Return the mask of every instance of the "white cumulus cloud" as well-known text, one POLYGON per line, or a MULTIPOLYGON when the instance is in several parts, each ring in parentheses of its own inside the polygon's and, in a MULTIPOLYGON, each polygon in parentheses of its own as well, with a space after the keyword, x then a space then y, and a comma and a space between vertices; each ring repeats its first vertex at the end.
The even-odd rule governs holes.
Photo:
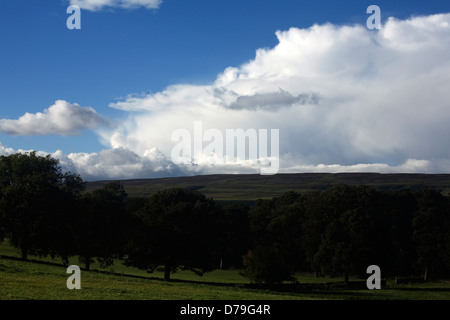
POLYGON ((401 19, 390 18, 378 31, 369 30, 363 25, 339 26, 331 24, 315 25, 305 29, 293 28, 275 33, 279 42, 274 48, 257 49, 255 58, 240 66, 231 66, 218 75, 216 81, 208 85, 179 84, 170 86, 164 91, 146 96, 132 96, 112 104, 113 108, 129 111, 129 118, 116 130, 105 137, 114 148, 122 147, 141 154, 155 147, 168 156, 175 143, 170 140, 172 131, 183 127, 193 134, 193 121, 202 121, 204 130, 213 128, 225 133, 225 129, 280 129, 280 163, 282 170, 302 171, 315 169, 351 171, 360 170, 435 172, 449 169, 447 164, 450 157, 450 89, 450 13, 401 19))
POLYGON ((54 104, 42 112, 34 113, 27 113, 17 119, 0 119, 0 131, 13 135, 23 135, 27 136, 42 135, 62 135, 64 136, 80 134, 81 131, 87 129, 94 129, 102 125, 108 124, 108 121, 101 116, 91 107, 82 107, 77 104, 73 104, 63 100, 57 100, 54 104))
POLYGON ((121 148, 115 148, 102 150, 96 153, 73 153, 65 155, 59 150, 51 156, 60 160, 61 167, 66 170, 80 174, 85 180, 112 179, 133 179, 156 177, 176 176, 187 174, 182 169, 176 166, 166 157, 160 153, 157 149, 153 149, 141 156, 127 149, 121 148))
MULTIPOLYGON (((174 84, 160 92, 144 96, 131 95, 109 106, 125 111, 128 115, 118 126, 100 131, 102 141, 106 141, 110 148, 91 154, 80 153, 64 154, 59 151, 54 153, 64 167, 81 174, 86 179, 144 178, 196 174, 229 173, 259 173, 252 165, 215 164, 200 162, 176 166, 171 160, 171 152, 178 142, 172 140, 172 133, 179 128, 191 133, 192 141, 199 135, 203 149, 211 143, 203 134, 210 128, 225 135, 226 129, 279 129, 279 148, 280 172, 328 172, 435 173, 450 172, 450 61, 450 13, 401 19, 389 18, 379 31, 369 30, 363 25, 340 26, 331 24, 315 25, 305 29, 295 28, 275 32, 279 43, 272 48, 258 49, 254 58, 241 66, 231 66, 218 75, 213 83, 201 85, 189 84, 174 84), (203 124, 201 134, 195 133, 195 122, 203 124)), ((59 104, 75 111, 72 117, 59 117, 58 107, 50 108, 42 114, 26 115, 17 120, 0 120, 0 130, 14 134, 45 132, 73 133, 83 128, 91 128, 99 125, 100 118, 91 110, 61 102, 59 104), (91 115, 81 122, 82 114, 91 115)), ((10 154, 12 150, 0 144, 0 154, 10 154)), ((97 3, 113 3, 108 0, 97 3)))

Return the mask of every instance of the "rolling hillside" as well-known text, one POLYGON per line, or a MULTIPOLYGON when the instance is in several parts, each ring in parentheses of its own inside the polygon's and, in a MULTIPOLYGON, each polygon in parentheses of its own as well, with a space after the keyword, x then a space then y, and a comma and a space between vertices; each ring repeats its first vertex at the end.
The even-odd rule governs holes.
MULTIPOLYGON (((417 189, 423 187, 429 187, 439 190, 445 194, 450 194, 450 174, 388 174, 366 173, 342 173, 338 174, 318 173, 303 173, 299 174, 279 174, 271 176, 253 175, 212 175, 153 179, 121 180, 123 185, 130 197, 147 197, 160 190, 173 187, 181 187, 199 190, 207 196, 222 202, 245 201, 253 201, 257 199, 270 198, 280 195, 287 191, 306 192, 325 189, 333 185, 341 183, 351 185, 366 185, 381 190, 393 190, 403 188, 410 188, 417 189)), ((87 183, 87 191, 100 187, 110 181, 96 181, 87 183)))

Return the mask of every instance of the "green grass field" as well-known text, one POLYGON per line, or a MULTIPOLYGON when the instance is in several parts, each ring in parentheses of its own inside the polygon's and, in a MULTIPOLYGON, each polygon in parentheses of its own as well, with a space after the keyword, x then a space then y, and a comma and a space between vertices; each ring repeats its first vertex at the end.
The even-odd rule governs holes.
MULTIPOLYGON (((69 276, 64 266, 44 264, 32 261, 13 260, 7 257, 18 257, 15 249, 4 243, 0 247, 0 254, 4 256, 0 260, 0 300, 7 300, 185 300, 335 300, 450 300, 450 282, 431 282, 422 284, 394 285, 390 280, 385 287, 380 290, 356 289, 345 289, 325 290, 324 286, 318 285, 316 289, 305 292, 278 292, 274 290, 262 289, 253 289, 244 287, 248 280, 240 275, 237 270, 218 270, 199 277, 189 272, 180 272, 173 275, 173 279, 198 282, 182 282, 178 281, 168 282, 162 281, 163 275, 159 273, 149 274, 137 269, 124 266, 118 261, 106 270, 100 270, 94 263, 92 271, 81 270, 81 290, 67 290, 66 282, 69 276), (218 283, 233 283, 237 285, 224 286, 202 283, 200 281, 218 283)), ((341 279, 318 278, 310 276, 299 276, 297 280, 301 283, 331 283, 341 281, 341 279)), ((48 258, 40 261, 59 263, 48 258)), ((77 264, 75 260, 70 262, 77 264)))

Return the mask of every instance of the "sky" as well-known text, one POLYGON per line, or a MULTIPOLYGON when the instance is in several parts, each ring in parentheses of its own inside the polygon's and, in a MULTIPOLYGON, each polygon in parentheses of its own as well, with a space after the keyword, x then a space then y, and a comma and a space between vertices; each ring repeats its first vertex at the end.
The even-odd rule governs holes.
MULTIPOLYGON (((450 5, 450 1, 361 1, 227 0, 51 0, 38 2, 30 0, 0 0, 0 155, 32 151, 57 158, 64 170, 80 174, 86 180, 153 178, 218 173, 258 173, 264 160, 277 162, 279 173, 321 172, 450 173, 450 5), (196 157, 196 137, 202 137, 200 152, 220 138, 208 140, 202 134, 210 129, 223 134, 223 147, 227 146, 225 139, 227 130, 256 130, 260 152, 263 131, 279 130, 278 154, 270 144, 268 158, 255 163, 241 161, 222 163, 196 157), (173 136, 180 129, 190 134, 193 157, 182 163, 173 160, 173 149, 188 141, 173 136), (366 12, 369 5, 378 5, 381 13, 380 29, 369 29, 367 23, 372 14, 366 12), (75 11, 66 12, 70 4, 80 7, 80 29, 68 29, 67 22, 75 11), (201 123, 201 135, 196 135, 196 124, 201 123)), ((221 157, 217 149, 208 149, 221 157)))

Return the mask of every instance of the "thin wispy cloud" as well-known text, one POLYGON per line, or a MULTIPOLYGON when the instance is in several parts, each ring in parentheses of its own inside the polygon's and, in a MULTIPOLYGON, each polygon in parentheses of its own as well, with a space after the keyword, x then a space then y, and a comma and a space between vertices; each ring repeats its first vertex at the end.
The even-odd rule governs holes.
POLYGON ((70 5, 76 5, 83 9, 91 11, 98 11, 102 10, 106 8, 113 8, 134 9, 138 8, 153 9, 157 9, 161 4, 163 0, 70 0, 70 5))

